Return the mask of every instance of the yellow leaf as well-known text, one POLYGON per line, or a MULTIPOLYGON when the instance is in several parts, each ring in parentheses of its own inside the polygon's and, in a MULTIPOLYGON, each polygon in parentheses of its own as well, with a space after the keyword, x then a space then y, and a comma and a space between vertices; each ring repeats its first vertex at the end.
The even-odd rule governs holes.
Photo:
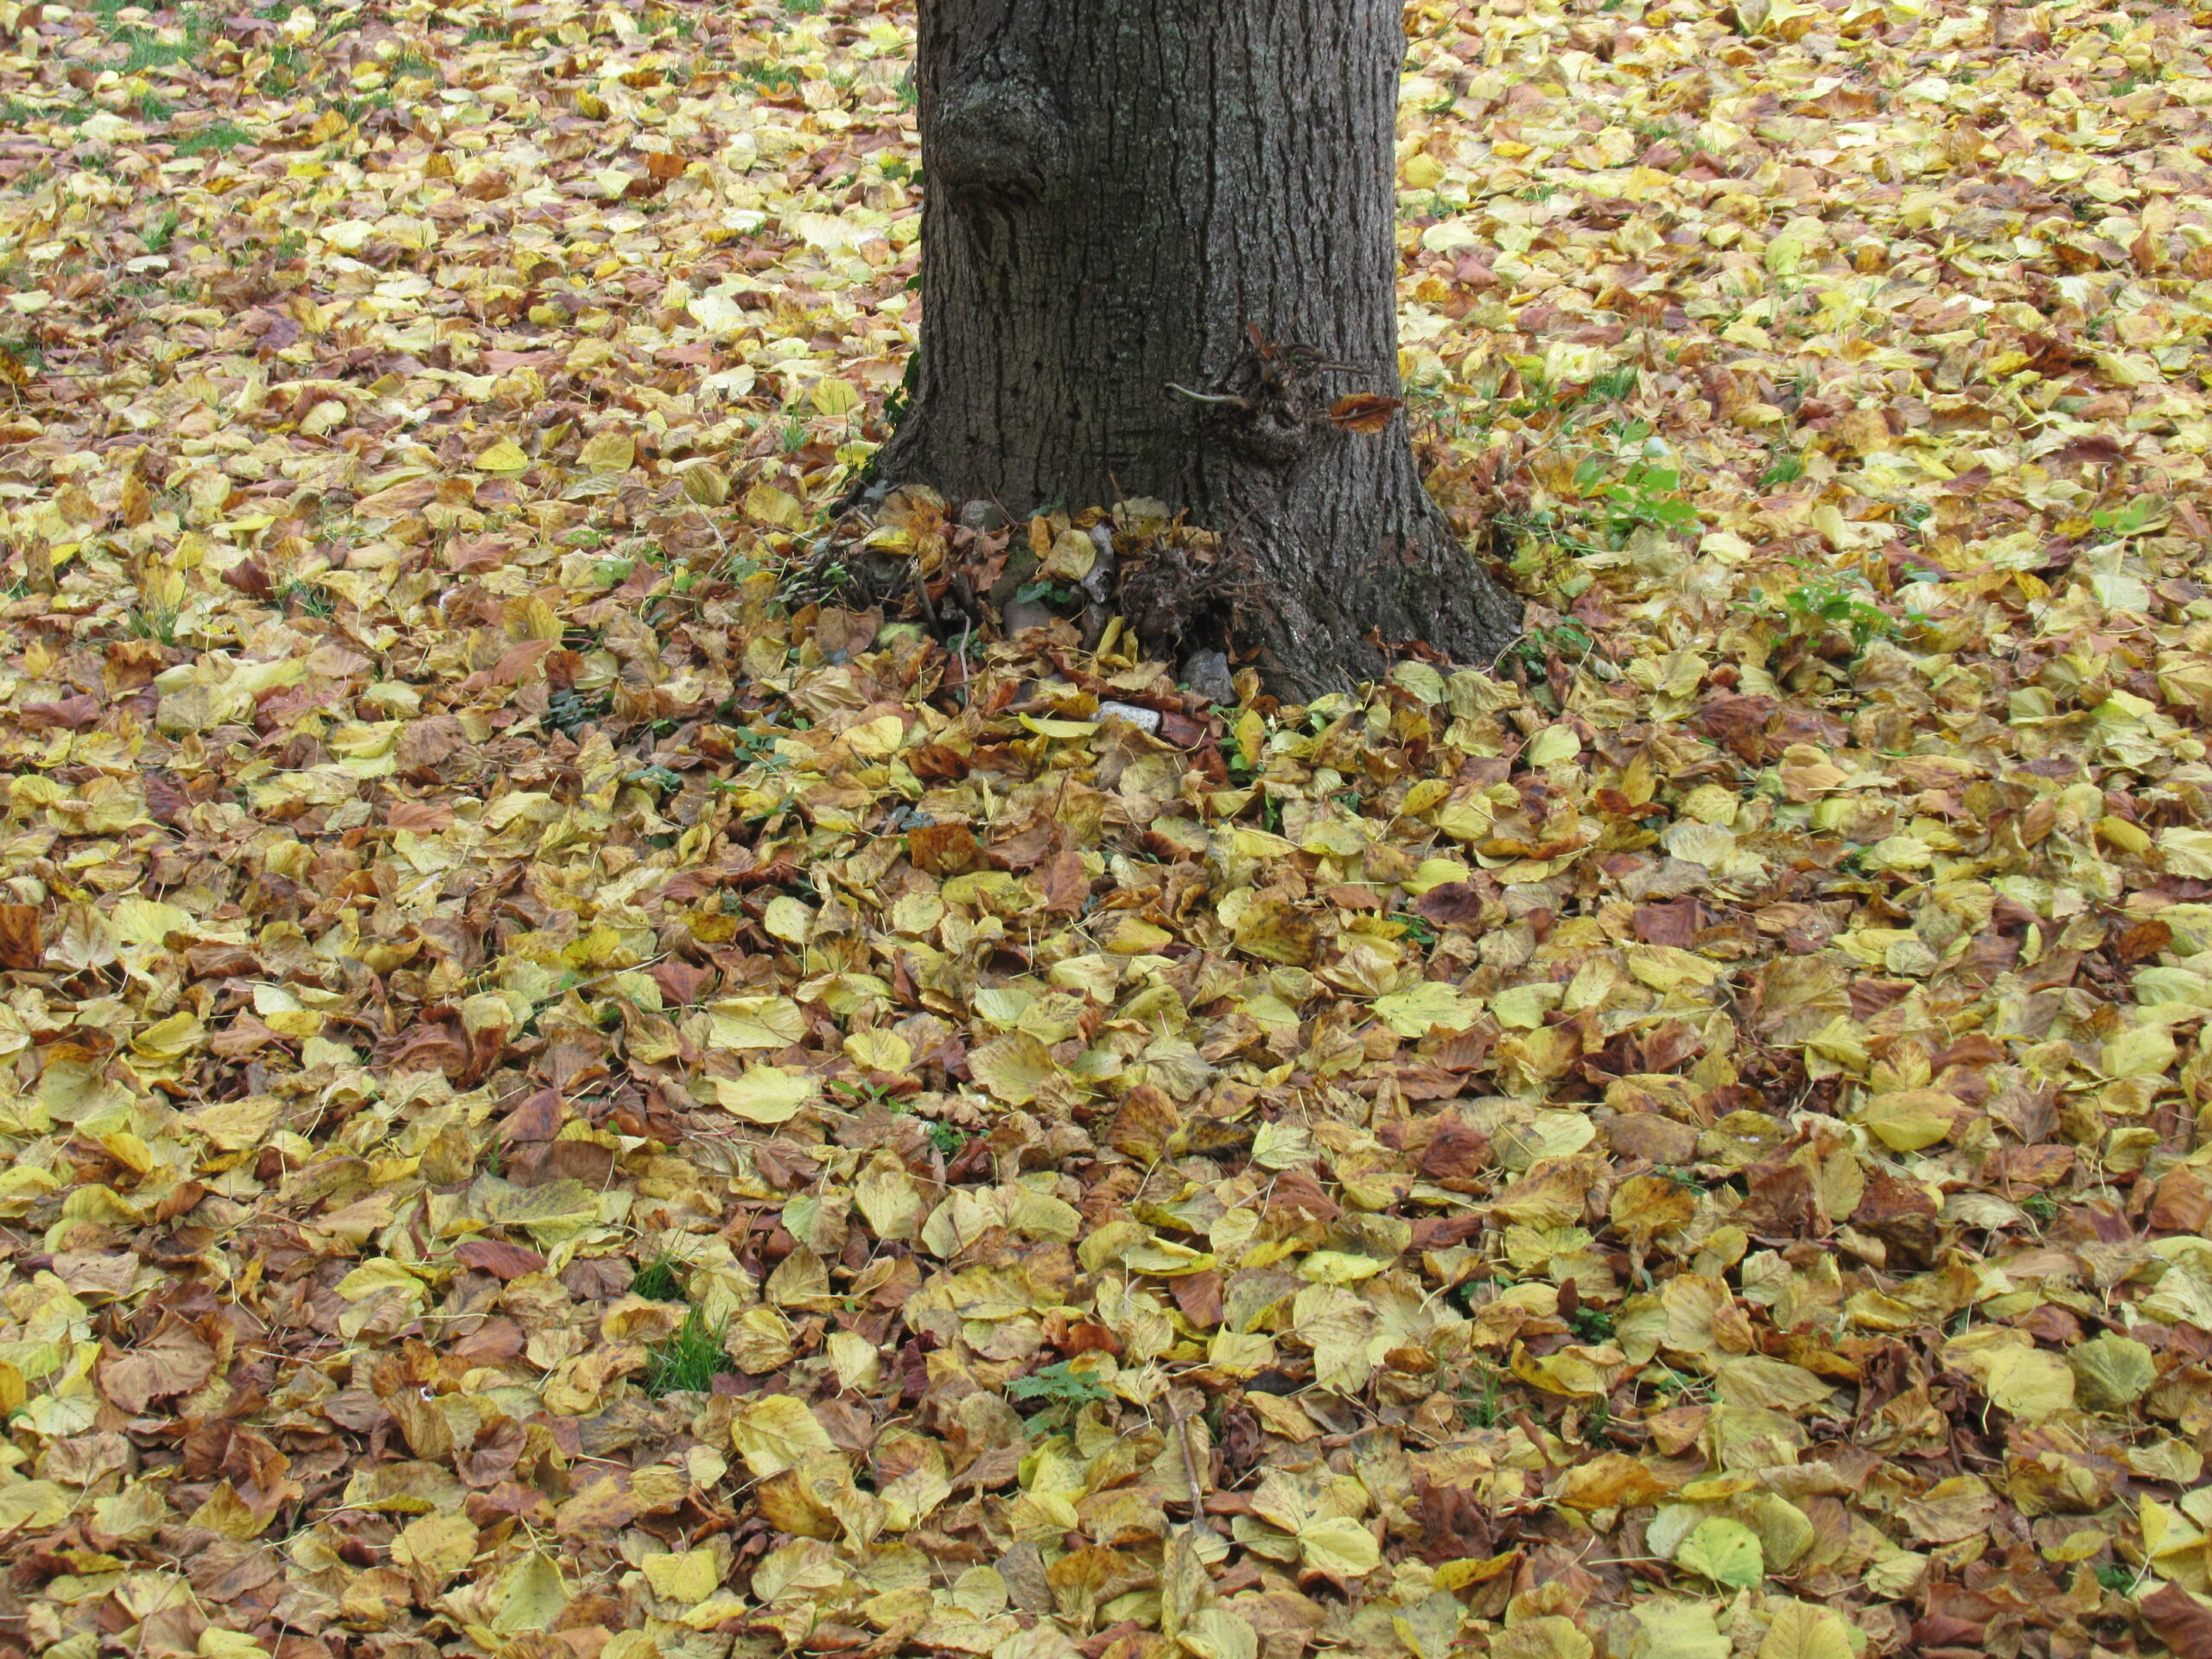
POLYGON ((632 435, 626 431, 610 429, 594 435, 584 444, 579 453, 578 461, 584 469, 595 475, 625 472, 633 465, 636 445, 632 435))
POLYGON ((857 1064, 874 1071, 902 1072, 912 1063, 912 1049, 906 1039, 894 1032, 873 1028, 853 1033, 845 1038, 842 1046, 845 1054, 857 1064))
POLYGON ((1855 1659, 1842 1619, 1832 1610, 1796 1601, 1781 1603, 1758 1649, 1757 1659, 1855 1659))
POLYGON ((713 1084, 712 1096, 727 1110, 748 1121, 762 1123, 785 1122, 817 1095, 817 1083, 811 1076, 771 1065, 754 1065, 738 1078, 706 1079, 702 1081, 701 1093, 708 1092, 706 1084, 713 1084))
POLYGON ((801 901, 788 895, 779 895, 769 902, 763 913, 762 927, 772 936, 794 944, 804 944, 810 936, 815 912, 801 901))
POLYGON ((1581 740, 1573 728, 1565 724, 1557 724, 1545 728, 1531 739, 1522 757, 1529 766, 1547 766, 1573 760, 1580 753, 1581 740))
POLYGON ((761 524, 788 530, 798 530, 805 521, 802 505, 797 499, 772 485, 762 482, 754 485, 746 494, 743 504, 747 515, 761 524))
POLYGON ((1260 1649, 1258 1633, 1249 1618, 1221 1606, 1210 1606, 1196 1613, 1185 1624, 1176 1640, 1197 1659, 1256 1659, 1260 1649))
POLYGON ((1306 1565, 1338 1577, 1355 1577, 1372 1571, 1380 1564, 1380 1550, 1371 1531, 1361 1522, 1346 1516, 1317 1520, 1300 1529, 1296 1535, 1300 1549, 1306 1565))
POLYGON ((758 1397, 740 1409, 733 1422, 734 1445, 756 1478, 766 1478, 796 1465, 811 1452, 836 1451, 833 1440, 805 1405, 792 1395, 779 1395, 758 1397))
POLYGON ((73 1500, 67 1490, 51 1481, 40 1479, 17 1482, 0 1488, 0 1527, 13 1532, 57 1526, 72 1511, 73 1500))
POLYGON ((569 1597, 557 1565, 542 1551, 533 1550, 504 1575, 497 1592, 499 1609, 491 1620, 491 1629, 502 1634, 549 1631, 568 1606, 569 1597))
POLYGON ((971 1077, 997 1100, 1007 1105, 1026 1105, 1033 1100, 1058 1070, 1044 1045, 1028 1033, 1017 1031, 999 1038, 969 1053, 969 1067, 971 1077))
POLYGON ((528 470, 531 459, 512 440, 501 439, 481 451, 475 461, 478 470, 498 474, 514 474, 528 470))
POLYGON ((1715 1582, 1737 1588, 1755 1586, 1764 1575, 1764 1558, 1758 1536, 1740 1522, 1719 1516, 1701 1522, 1681 1545, 1675 1556, 1676 1564, 1715 1582))
POLYGON ((2106 1076, 2115 1078, 2161 1077, 2174 1065, 2178 1051, 2171 1032, 2163 1026, 2137 1026, 2123 1031, 2103 1045, 2099 1065, 2106 1076))
POLYGON ((702 1548, 674 1554, 646 1555, 640 1566, 652 1592, 665 1599, 691 1606, 706 1600, 718 1586, 721 1579, 714 1550, 702 1548))
POLYGON ((2060 1355, 2030 1348, 2005 1348, 1991 1353, 1984 1379, 1986 1391, 1992 1404, 2028 1422, 2039 1421, 2075 1405, 2075 1375, 2060 1355))
POLYGON ((1908 1090, 1870 1096, 1859 1108, 1859 1118, 1883 1143, 1896 1151, 1917 1151, 1943 1140, 1950 1134, 1959 1101, 1954 1096, 1936 1090, 1908 1090))
POLYGON ((192 913, 175 905, 132 897, 118 901, 110 917, 110 924, 118 942, 127 945, 161 944, 171 931, 192 931, 197 925, 192 913))
POLYGON ((1350 1285, 1365 1281, 1389 1268, 1390 1262, 1363 1255, 1332 1250, 1315 1250, 1307 1255, 1300 1264, 1300 1275, 1317 1282, 1338 1285, 1350 1285))
POLYGON ((385 1290, 398 1289, 412 1299, 420 1299, 427 1294, 426 1283, 416 1274, 391 1259, 379 1257, 363 1264, 343 1277, 335 1287, 341 1298, 348 1301, 359 1301, 385 1290))
POLYGON ((1463 1032, 1474 1024, 1480 1013, 1480 1004, 1454 987, 1441 982, 1424 980, 1408 991, 1379 997, 1373 1004, 1374 1012, 1398 1036, 1416 1039, 1426 1036, 1433 1027, 1449 1032, 1463 1032))
POLYGON ((1729 1638, 1719 1632, 1709 1604, 1665 1600, 1654 1598, 1637 1604, 1632 1613, 1639 1630, 1630 1651, 1632 1659, 1728 1659, 1733 1649, 1729 1638))
POLYGON ((2079 1402, 2085 1410, 2120 1413, 2149 1390, 2157 1378, 2153 1351, 2144 1344, 2115 1333, 2105 1333, 2070 1349, 2064 1357, 2074 1373, 2079 1402))
POLYGON ((477 1529, 463 1516, 437 1514, 417 1518, 404 1527, 391 1544, 394 1564, 414 1568, 442 1586, 464 1571, 474 1557, 478 1541, 477 1529))
POLYGON ((1520 1619, 1498 1634, 1489 1644, 1490 1659, 1591 1659, 1595 1644, 1570 1618, 1556 1613, 1520 1619))

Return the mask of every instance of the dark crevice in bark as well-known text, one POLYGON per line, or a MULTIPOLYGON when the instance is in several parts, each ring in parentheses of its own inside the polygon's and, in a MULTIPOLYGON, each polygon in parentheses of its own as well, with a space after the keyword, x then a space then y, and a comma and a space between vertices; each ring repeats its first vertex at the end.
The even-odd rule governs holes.
MULTIPOLYGON (((1461 550, 1421 487, 1401 416, 1379 433, 1341 432, 1325 417, 1337 396, 1396 390, 1394 126, 1403 34, 1395 0, 921 0, 918 67, 925 188, 921 359, 912 405, 876 469, 884 482, 927 481, 956 499, 990 499, 1011 511, 1156 496, 1220 535, 1231 556, 1240 637, 1278 689, 1301 696, 1382 672, 1394 652, 1421 644, 1462 661, 1486 664, 1516 632, 1519 606, 1461 550)), ((1195 583, 1193 628, 1223 626, 1230 611, 1221 579, 1195 583)))

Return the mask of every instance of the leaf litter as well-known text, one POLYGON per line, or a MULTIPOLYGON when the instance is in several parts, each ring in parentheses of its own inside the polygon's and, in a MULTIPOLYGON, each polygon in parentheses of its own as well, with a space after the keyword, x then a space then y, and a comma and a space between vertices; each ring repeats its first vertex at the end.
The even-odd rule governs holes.
POLYGON ((911 492, 861 536, 834 512, 899 405, 918 222, 906 13, 866 5, 79 10, 0 3, 0 537, 8 547, 0 1195, 6 1646, 57 1655, 783 1655, 1628 1656, 2212 1653, 2212 1254, 2202 1024, 2212 998, 2212 593, 2206 588, 2207 15, 2171 7, 1819 3, 1415 6, 1400 137, 1407 397, 1439 494, 1532 601, 1527 640, 1495 664, 1403 664, 1386 684, 1286 708, 1249 676, 1190 693, 1082 588, 1102 548, 1138 569, 1210 550, 1142 502, 1000 529, 911 492), (1012 570, 1039 626, 931 638, 906 597, 1012 570))

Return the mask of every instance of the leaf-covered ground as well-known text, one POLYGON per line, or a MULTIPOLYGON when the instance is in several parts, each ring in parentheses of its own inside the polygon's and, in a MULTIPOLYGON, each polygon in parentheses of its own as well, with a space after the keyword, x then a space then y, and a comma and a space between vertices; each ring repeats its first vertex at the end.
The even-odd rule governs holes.
POLYGON ((0 542, 5 542, 0 1385, 0 1649, 87 1658, 990 1653, 997 1659, 1288 1659, 1303 1651, 1550 1659, 2212 1653, 2212 1178, 2202 1022, 2212 1002, 2212 591, 2207 588, 2208 16, 2171 7, 1798 0, 1415 7, 1401 133, 1406 375, 1435 485, 1534 601, 1524 648, 1306 707, 1207 704, 1113 630, 1092 655, 1074 627, 939 642, 849 594, 861 559, 1080 575, 1083 524, 957 529, 913 499, 866 555, 822 536, 904 370, 918 220, 903 8, 529 4, 147 10, 0 3, 0 542))

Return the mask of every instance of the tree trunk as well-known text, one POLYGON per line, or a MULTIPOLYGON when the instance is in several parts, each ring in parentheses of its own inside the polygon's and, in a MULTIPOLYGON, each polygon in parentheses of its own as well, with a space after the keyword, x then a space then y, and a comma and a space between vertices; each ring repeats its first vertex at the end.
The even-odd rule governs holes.
MULTIPOLYGON (((913 405, 885 452, 879 477, 933 484, 955 500, 991 498, 1012 512, 1154 496, 1219 534, 1238 573, 1236 632, 1274 687, 1299 697, 1375 676, 1414 644, 1484 665, 1516 634, 1520 607, 1458 544, 1419 480, 1402 410, 1378 430, 1346 429, 1328 418, 1340 397, 1397 392, 1394 133, 1403 40, 1399 0, 920 0, 918 70, 925 190, 922 336, 913 405)), ((1229 610, 1220 596, 1178 627, 1183 650, 1220 645, 1229 610)))

